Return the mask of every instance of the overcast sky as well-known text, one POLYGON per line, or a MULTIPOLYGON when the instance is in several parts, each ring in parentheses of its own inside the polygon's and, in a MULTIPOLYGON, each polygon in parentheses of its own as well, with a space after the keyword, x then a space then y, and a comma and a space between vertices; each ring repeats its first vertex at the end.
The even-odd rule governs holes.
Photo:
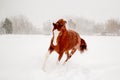
POLYGON ((75 16, 84 17, 90 20, 93 20, 97 22, 103 22, 111 18, 115 18, 119 19, 120 17, 120 0, 0 0, 0 17, 1 19, 8 16, 20 15, 24 15, 26 16, 32 21, 36 24, 38 25, 43 21, 59 17, 66 16, 75 16))

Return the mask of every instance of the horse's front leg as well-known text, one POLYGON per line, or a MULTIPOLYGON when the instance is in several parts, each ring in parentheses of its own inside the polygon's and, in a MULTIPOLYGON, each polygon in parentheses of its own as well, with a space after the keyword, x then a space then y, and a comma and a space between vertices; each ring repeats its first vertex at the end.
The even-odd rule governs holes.
POLYGON ((59 63, 63 55, 63 52, 59 52, 58 55, 59 53, 58 58, 57 64, 58 63, 59 63))
POLYGON ((45 70, 46 63, 51 53, 52 53, 54 49, 50 44, 50 46, 45 56, 44 62, 42 68, 44 72, 45 70))

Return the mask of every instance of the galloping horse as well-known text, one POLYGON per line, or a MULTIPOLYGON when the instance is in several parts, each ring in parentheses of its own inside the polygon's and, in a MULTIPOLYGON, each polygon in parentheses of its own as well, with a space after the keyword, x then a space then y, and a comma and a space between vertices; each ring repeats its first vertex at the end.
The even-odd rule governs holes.
POLYGON ((64 53, 68 56, 67 57, 64 63, 66 63, 71 57, 75 52, 77 49, 82 53, 83 52, 87 49, 87 45, 84 39, 80 38, 79 34, 76 32, 72 30, 67 30, 66 27, 66 21, 62 19, 60 19, 55 23, 53 23, 53 28, 52 33, 53 31, 53 36, 51 40, 50 47, 49 46, 48 51, 46 55, 45 61, 43 65, 43 69, 44 68, 47 60, 50 54, 54 51, 55 51, 57 52, 59 56, 58 57, 58 61, 59 63, 64 53))

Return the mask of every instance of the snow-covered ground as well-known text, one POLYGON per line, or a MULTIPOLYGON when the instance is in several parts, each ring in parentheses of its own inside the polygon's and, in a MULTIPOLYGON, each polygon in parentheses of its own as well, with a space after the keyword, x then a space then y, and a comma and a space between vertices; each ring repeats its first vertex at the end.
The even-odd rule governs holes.
POLYGON ((92 36, 82 36, 82 38, 86 40, 88 46, 88 50, 83 54, 80 54, 79 51, 76 52, 69 61, 66 65, 62 65, 63 62, 66 56, 64 55, 60 64, 56 64, 57 59, 57 55, 54 51, 51 55, 48 60, 46 67, 46 71, 45 73, 42 69, 42 66, 44 58, 45 53, 46 53, 50 43, 51 36, 35 35, 1 35, 0 38, 0 80, 120 80, 120 37, 116 37, 92 36))

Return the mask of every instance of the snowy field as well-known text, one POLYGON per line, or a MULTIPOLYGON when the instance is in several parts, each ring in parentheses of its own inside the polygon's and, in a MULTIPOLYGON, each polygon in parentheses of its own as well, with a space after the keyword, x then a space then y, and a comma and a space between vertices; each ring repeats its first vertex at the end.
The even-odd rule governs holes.
POLYGON ((46 71, 45 73, 42 69, 42 66, 44 58, 45 53, 46 53, 50 43, 51 36, 35 35, 1 35, 0 38, 0 80, 120 80, 120 37, 115 37, 107 36, 109 37, 99 36, 82 36, 82 38, 86 40, 88 46, 88 50, 83 54, 80 54, 79 51, 76 52, 69 61, 66 65, 62 65, 62 64, 66 57, 66 55, 64 55, 60 64, 56 64, 57 58, 58 55, 54 52, 51 55, 48 60, 46 67, 46 71))

